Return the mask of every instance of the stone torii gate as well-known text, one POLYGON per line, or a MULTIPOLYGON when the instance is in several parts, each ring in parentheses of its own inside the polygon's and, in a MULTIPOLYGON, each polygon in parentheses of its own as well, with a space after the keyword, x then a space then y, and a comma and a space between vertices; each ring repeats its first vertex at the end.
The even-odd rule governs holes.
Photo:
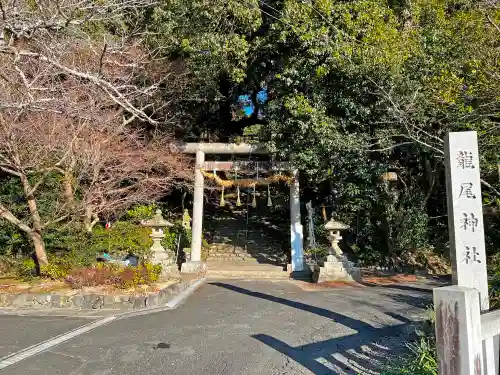
MULTIPOLYGON (((179 152, 189 154, 196 154, 193 208, 192 217, 192 230, 191 257, 190 261, 183 264, 182 272, 196 272, 202 268, 201 255, 203 218, 204 190, 204 177, 201 169, 208 170, 231 170, 241 168, 248 168, 253 162, 205 162, 205 154, 246 154, 267 155, 270 153, 267 148, 257 144, 213 143, 185 143, 181 144, 172 145, 173 150, 179 152)), ((291 223, 290 228, 291 258, 291 264, 292 272, 297 272, 304 271, 303 244, 303 229, 301 223, 300 202, 298 170, 290 168, 290 164, 281 162, 272 164, 270 169, 279 170, 290 170, 292 174, 292 181, 290 185, 290 211, 291 223)))

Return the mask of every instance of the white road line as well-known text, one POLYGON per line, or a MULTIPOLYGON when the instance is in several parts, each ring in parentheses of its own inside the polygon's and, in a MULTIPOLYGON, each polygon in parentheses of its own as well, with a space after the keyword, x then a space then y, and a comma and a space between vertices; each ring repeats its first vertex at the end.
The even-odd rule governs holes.
MULTIPOLYGON (((49 349, 92 330, 116 320, 129 317, 157 312, 165 310, 171 310, 177 307, 186 299, 201 285, 206 281, 203 277, 192 284, 172 299, 163 307, 142 310, 135 312, 127 312, 103 318, 65 333, 6 356, 0 359, 0 370, 4 369, 19 362, 49 349)), ((79 318, 77 315, 75 318, 79 318)))
POLYGON ((111 316, 96 321, 83 326, 50 339, 24 349, 0 359, 0 370, 19 362, 27 358, 35 355, 50 348, 65 342, 73 338, 117 319, 116 316, 111 316))

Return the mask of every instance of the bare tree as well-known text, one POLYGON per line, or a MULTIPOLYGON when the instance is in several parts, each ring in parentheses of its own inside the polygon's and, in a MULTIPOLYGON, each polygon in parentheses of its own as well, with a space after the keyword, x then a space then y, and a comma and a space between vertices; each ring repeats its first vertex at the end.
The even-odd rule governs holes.
MULTIPOLYGON (((14 122, 6 119, 4 116, 0 116, 0 170, 18 179, 24 195, 29 210, 30 222, 24 222, 13 214, 6 205, 0 201, 0 216, 15 225, 29 236, 33 242, 37 258, 41 266, 48 263, 42 235, 44 228, 51 224, 65 219, 67 214, 54 213, 54 217, 44 223, 40 214, 36 197, 43 182, 50 174, 60 169, 68 155, 57 152, 59 145, 58 135, 51 126, 46 126, 46 119, 41 120, 26 116, 22 119, 14 122)), ((58 122, 62 128, 62 122, 58 122)))
POLYGON ((121 111, 123 127, 137 120, 157 127, 177 120, 172 113, 172 106, 182 93, 183 71, 179 63, 172 63, 158 57, 155 51, 142 48, 147 35, 139 24, 136 28, 133 22, 135 14, 156 3, 152 0, 113 0, 104 2, 47 0, 24 2, 0 0, 0 64, 1 68, 0 79, 4 81, 3 86, 15 86, 14 96, 0 98, 0 108, 15 110, 41 110, 62 113, 66 110, 78 114, 82 112, 80 107, 68 106, 61 108, 60 98, 72 88, 68 81, 79 86, 83 84, 101 92, 96 96, 109 107, 113 106, 121 111))
MULTIPOLYGON (((74 144, 69 138, 66 144, 73 150, 67 161, 65 173, 71 168, 70 173, 73 177, 73 189, 80 192, 81 199, 73 206, 74 212, 78 212, 84 219, 85 229, 90 232, 100 217, 119 212, 137 203, 149 202, 161 197, 175 187, 186 184, 194 175, 190 163, 182 154, 172 153, 169 149, 170 138, 164 136, 160 139, 147 140, 143 133, 136 131, 118 132, 112 127, 97 132, 95 126, 79 130, 80 136, 74 144)), ((63 149, 60 154, 65 154, 63 149)))
POLYGON ((4 203, 0 202, 0 217, 15 225, 32 239, 39 264, 48 264, 42 233, 49 225, 66 220, 83 219, 87 230, 91 230, 98 218, 137 203, 155 199, 192 176, 188 163, 165 146, 171 138, 165 134, 166 125, 176 123, 175 104, 181 98, 184 74, 181 64, 166 61, 144 47, 145 31, 133 24, 137 14, 155 4, 154 0, 113 0, 102 2, 87 0, 38 0, 32 1, 0 0, 0 171, 18 179, 29 209, 29 222, 18 217, 4 203), (50 217, 41 217, 37 202, 44 182, 53 174, 60 176, 61 185, 50 217), (151 136, 151 130, 162 133, 161 137, 151 136))
POLYGON ((0 116, 0 170, 18 179, 29 210, 29 221, 24 221, 14 215, 4 203, 0 202, 0 217, 9 221, 27 234, 33 242, 40 265, 48 264, 43 239, 43 230, 52 224, 67 220, 82 220, 86 230, 91 231, 100 216, 118 212, 138 203, 155 200, 179 185, 186 183, 193 175, 188 161, 180 154, 172 153, 168 146, 169 138, 163 137, 159 140, 149 140, 142 131, 132 130, 125 132, 113 126, 92 123, 84 120, 76 120, 55 114, 37 113, 12 121, 0 116), (40 189, 48 177, 58 175, 61 182, 53 210, 48 217, 42 217, 39 211, 37 200, 42 193, 40 189))

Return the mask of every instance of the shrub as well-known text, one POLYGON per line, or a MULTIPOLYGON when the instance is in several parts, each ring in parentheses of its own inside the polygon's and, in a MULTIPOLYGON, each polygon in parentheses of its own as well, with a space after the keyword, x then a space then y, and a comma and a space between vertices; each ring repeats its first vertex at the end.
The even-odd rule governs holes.
POLYGON ((119 284, 119 278, 116 271, 111 267, 92 267, 72 270, 65 280, 72 288, 77 289, 84 287, 89 287, 105 285, 119 284))
POLYGON ((37 269, 35 261, 31 258, 23 258, 18 264, 16 274, 22 279, 28 279, 37 275, 37 269))
POLYGON ((489 284, 490 302, 490 308, 495 309, 500 308, 500 252, 490 257, 488 264, 488 271, 490 278, 489 284))
POLYGON ((66 277, 69 271, 70 270, 65 267, 54 263, 50 263, 47 265, 42 265, 40 268, 40 276, 56 280, 66 277))
POLYGON ((152 218, 154 216, 155 212, 158 207, 156 203, 153 203, 149 205, 138 205, 127 211, 127 218, 130 220, 134 221, 134 220, 139 222, 139 221, 152 218))
POLYGON ((84 287, 89 287, 107 285, 113 285, 124 289, 128 289, 142 285, 149 285, 155 283, 159 279, 162 270, 161 265, 153 265, 149 263, 144 264, 136 267, 127 267, 122 269, 112 266, 106 265, 102 265, 91 267, 72 270, 65 280, 72 288, 78 289, 84 287))
POLYGON ((128 222, 122 221, 117 221, 109 229, 99 226, 95 228, 90 241, 90 247, 95 254, 105 252, 121 258, 129 254, 133 254, 137 256, 142 260, 146 260, 150 258, 151 254, 150 249, 152 245, 152 240, 150 237, 151 230, 149 228, 128 222))
POLYGON ((127 289, 135 287, 139 285, 149 285, 155 283, 159 278, 161 274, 162 269, 161 265, 153 265, 147 262, 145 265, 137 267, 127 267, 120 272, 119 277, 119 284, 121 288, 127 289))
POLYGON ((0 277, 14 277, 18 274, 16 272, 19 267, 19 261, 10 256, 4 256, 0 255, 0 277))
POLYGON ((304 250, 304 254, 309 258, 313 259, 316 261, 326 258, 327 255, 328 257, 329 252, 327 247, 325 246, 321 246, 321 245, 314 248, 312 248, 304 250))
POLYGON ((380 375, 438 375, 437 358, 436 348, 434 340, 429 338, 421 337, 419 341, 407 345, 409 353, 393 361, 380 375))

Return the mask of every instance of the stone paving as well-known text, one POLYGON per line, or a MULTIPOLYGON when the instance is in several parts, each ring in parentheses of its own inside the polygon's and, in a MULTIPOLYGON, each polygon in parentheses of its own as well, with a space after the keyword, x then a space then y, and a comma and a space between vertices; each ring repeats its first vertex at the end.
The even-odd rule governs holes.
MULTIPOLYGON (((210 281, 199 289, 182 305, 176 309, 120 319, 74 338, 67 342, 24 360, 4 370, 5 374, 16 375, 27 374, 118 375, 147 374, 191 375, 198 374, 230 375, 239 374, 341 374, 377 374, 388 357, 401 352, 414 329, 414 321, 420 319, 431 300, 430 285, 410 284, 381 287, 343 288, 307 292, 288 281, 224 281, 210 281)), ((8 316, 13 322, 0 322, 2 326, 1 337, 25 337, 45 326, 46 336, 10 346, 12 351, 65 329, 60 323, 68 324, 70 329, 83 322, 75 318, 45 318, 47 323, 33 324, 34 316, 8 316)))

